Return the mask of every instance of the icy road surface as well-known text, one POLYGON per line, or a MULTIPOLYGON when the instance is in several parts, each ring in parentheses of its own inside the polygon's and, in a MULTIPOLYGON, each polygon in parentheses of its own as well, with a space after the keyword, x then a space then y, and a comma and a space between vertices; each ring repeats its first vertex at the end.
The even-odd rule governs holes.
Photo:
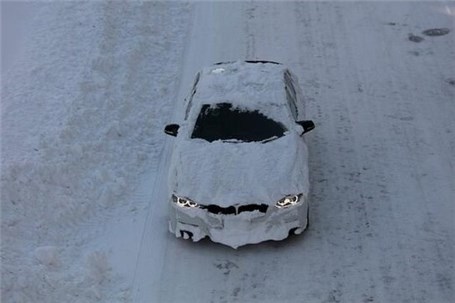
POLYGON ((155 2, 69 4, 46 5, 36 21, 33 40, 22 65, 17 63, 2 87, 2 302, 397 302, 448 303, 454 300, 455 188, 455 6, 454 2, 231 2, 200 2, 188 4, 155 2), (268 59, 285 63, 298 75, 307 101, 307 117, 315 121, 317 128, 306 136, 310 152, 310 227, 303 235, 280 242, 270 242, 233 249, 205 240, 195 244, 176 238, 167 231, 167 170, 173 141, 161 131, 166 122, 180 122, 179 110, 198 70, 214 62, 240 59, 268 59))

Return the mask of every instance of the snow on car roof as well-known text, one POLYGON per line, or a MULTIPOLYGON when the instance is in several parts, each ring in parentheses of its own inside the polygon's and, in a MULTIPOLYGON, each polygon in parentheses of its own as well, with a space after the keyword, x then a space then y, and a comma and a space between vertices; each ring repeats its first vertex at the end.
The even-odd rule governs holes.
POLYGON ((260 107, 265 104, 274 104, 281 105, 286 104, 284 85, 284 72, 287 68, 283 65, 275 62, 260 61, 256 62, 236 61, 235 62, 219 63, 203 69, 201 72, 196 92, 193 98, 194 103, 215 104, 221 101, 228 101, 237 105, 250 105, 254 107, 260 107))

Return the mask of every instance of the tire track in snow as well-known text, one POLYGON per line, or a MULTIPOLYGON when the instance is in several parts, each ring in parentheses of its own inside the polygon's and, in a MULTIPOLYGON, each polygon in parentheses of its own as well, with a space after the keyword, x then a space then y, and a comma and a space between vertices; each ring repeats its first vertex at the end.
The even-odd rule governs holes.
MULTIPOLYGON (((203 241, 196 244, 174 239, 169 242, 170 247, 164 271, 159 300, 167 302, 197 301, 218 302, 228 301, 239 302, 259 301, 264 302, 276 301, 284 293, 276 289, 277 279, 282 279, 281 258, 275 251, 285 244, 272 242, 242 248, 237 251, 207 241, 203 241), (178 290, 168 289, 163 285, 177 285, 178 290), (204 291, 207 287, 211 290, 208 294, 204 291), (273 276, 276 272, 280 273, 277 277, 273 276)), ((249 18, 245 10, 249 6, 243 3, 235 3, 218 6, 214 4, 208 9, 210 13, 203 14, 205 9, 203 6, 198 7, 201 17, 193 19, 199 23, 198 28, 207 25, 218 30, 207 35, 197 45, 207 52, 207 48, 212 49, 207 58, 212 57, 212 60, 205 60, 204 66, 213 62, 227 60, 224 56, 228 53, 215 41, 235 52, 236 56, 231 53, 227 55, 236 59, 252 55, 257 58, 277 59, 285 62, 297 52, 297 47, 295 43, 290 43, 290 36, 285 34, 289 27, 283 20, 293 20, 292 6, 268 3, 257 11, 254 18, 249 18), (253 54, 251 49, 247 52, 248 37, 253 37, 262 43, 256 45, 253 54), (226 37, 228 33, 235 41, 226 41, 214 39, 212 35, 226 37), (222 15, 229 15, 232 20, 228 23, 224 23, 215 18, 222 15), (245 32, 247 27, 240 28, 231 24, 248 23, 249 32, 245 32), (277 20, 269 19, 279 13, 277 20)), ((198 31, 193 29, 196 36, 198 31)))
MULTIPOLYGON (((144 177, 143 182, 138 191, 137 195, 149 200, 147 213, 141 234, 141 238, 137 255, 132 283, 132 288, 133 302, 156 302, 162 279, 163 269, 166 263, 166 257, 169 253, 168 242, 167 240, 170 236, 168 229, 167 214, 168 208, 167 175, 173 142, 171 138, 165 136, 165 142, 160 152, 158 159, 159 163, 158 168, 154 175, 154 182, 150 181, 151 174, 144 177)), ((179 108, 184 97, 184 91, 183 87, 189 80, 181 76, 178 86, 178 93, 173 100, 173 104, 170 109, 179 108)), ((191 74, 191 72, 184 68, 183 75, 191 74)), ((185 46, 185 50, 191 42, 187 40, 185 46)), ((187 29, 190 34, 192 21, 187 29)), ((176 118, 176 111, 174 111, 174 118, 176 118)), ((187 62, 180 65, 187 65, 187 62)), ((187 54, 184 50, 182 53, 187 54)))
POLYGON ((158 169, 154 177, 153 187, 150 187, 150 180, 145 179, 145 181, 140 188, 138 196, 142 196, 150 201, 148 207, 146 219, 144 224, 135 267, 133 281, 133 302, 150 302, 150 290, 154 291, 159 288, 161 277, 162 268, 167 249, 167 241, 160 241, 159 239, 167 239, 167 218, 162 216, 167 212, 167 205, 163 202, 163 198, 167 196, 165 178, 169 162, 170 142, 167 140, 159 156, 160 162, 158 169))
MULTIPOLYGON (((315 4, 304 7, 296 4, 298 19, 304 35, 298 38, 301 50, 298 57, 301 67, 300 77, 303 81, 304 94, 307 98, 309 112, 306 117, 315 119, 317 130, 307 137, 310 150, 310 174, 312 183, 311 202, 311 212, 313 220, 310 230, 331 238, 330 242, 325 244, 321 258, 328 260, 318 266, 325 274, 316 278, 319 282, 327 285, 318 291, 322 298, 344 301, 343 297, 347 287, 346 283, 358 283, 357 281, 368 281, 368 276, 363 272, 353 272, 338 263, 340 259, 345 263, 368 262, 359 259, 365 249, 366 242, 362 238, 368 233, 369 223, 366 205, 359 188, 361 169, 355 153, 354 119, 350 89, 341 80, 349 84, 358 80, 354 72, 344 67, 353 63, 348 61, 352 50, 342 48, 349 34, 343 25, 343 19, 336 4, 315 4), (346 71, 342 79, 337 79, 339 70, 346 71), (321 282, 328 274, 333 278, 321 282), (345 245, 341 245, 338 239, 345 239, 345 245)), ((366 288, 369 293, 363 295, 371 298, 371 291, 366 288)))
MULTIPOLYGON (((325 289, 332 300, 357 301, 360 290, 365 293, 364 300, 430 302, 435 298, 439 302, 445 302, 444 295, 451 290, 446 289, 440 293, 431 284, 438 280, 437 276, 450 277, 446 269, 436 269, 430 261, 437 253, 426 248, 426 241, 418 242, 416 236, 405 223, 416 226, 419 217, 428 217, 425 207, 414 207, 415 201, 424 202, 423 198, 408 191, 412 183, 407 183, 409 169, 419 167, 424 160, 406 156, 422 149, 411 147, 419 140, 423 140, 413 119, 426 112, 414 104, 415 99, 407 95, 410 84, 429 83, 414 79, 429 72, 414 72, 415 66, 402 56, 406 41, 386 27, 387 21, 403 18, 403 11, 410 8, 396 3, 391 14, 389 6, 376 5, 370 8, 365 4, 333 4, 327 3, 299 7, 302 25, 308 29, 301 38, 302 49, 307 46, 300 59, 303 68, 304 88, 311 93, 310 108, 321 122, 315 133, 310 136, 310 163, 313 173, 313 198, 322 202, 313 204, 313 227, 324 225, 334 232, 333 228, 340 224, 340 238, 326 248, 336 252, 337 262, 328 263, 336 275, 332 277, 323 276, 326 284, 335 286, 333 290, 325 289), (324 13, 333 26, 331 33, 310 31, 325 20, 318 11, 324 13), (347 245, 362 245, 362 252, 351 251, 356 257, 355 265, 338 259, 349 261, 347 245), (322 205, 333 199, 337 204, 335 209, 329 209, 322 205), (416 259, 416 247, 427 251, 416 259), (361 228, 361 222, 370 224, 368 229, 361 228), (331 134, 328 129, 337 129, 341 132, 331 134), (362 274, 357 275, 348 268, 352 267, 362 274), (403 148, 404 141, 411 143, 407 148, 403 148), (350 290, 354 283, 358 292, 350 290), (391 121, 389 114, 398 117, 391 121), (350 124, 350 128, 346 133, 345 126, 350 124), (405 190, 409 196, 402 195, 405 190), (429 260, 423 260, 425 254, 429 260), (332 224, 328 216, 332 216, 332 224)), ((428 13, 428 6, 420 4, 414 12, 423 21, 428 13)), ((432 69, 434 75, 445 73, 444 68, 432 69)), ((448 263, 449 257, 440 260, 442 266, 448 263)), ((412 92, 424 92, 423 88, 415 87, 412 92)), ((442 139, 439 144, 434 140, 432 147, 444 144, 442 139)), ((437 93, 441 101, 448 97, 437 93)), ((327 255, 325 259, 333 260, 334 256, 327 255)), ((443 169, 436 172, 446 174, 443 169)), ((406 28, 402 34, 406 36, 406 28)))

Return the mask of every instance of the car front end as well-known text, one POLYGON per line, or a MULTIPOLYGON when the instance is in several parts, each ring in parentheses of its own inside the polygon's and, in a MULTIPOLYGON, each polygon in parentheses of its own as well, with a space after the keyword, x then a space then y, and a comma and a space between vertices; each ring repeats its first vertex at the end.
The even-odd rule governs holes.
POLYGON ((287 195, 276 201, 257 204, 237 204, 224 207, 214 204, 201 204, 186 197, 172 194, 170 204, 170 211, 169 230, 178 237, 198 241, 208 236, 212 241, 224 244, 235 248, 248 244, 254 244, 269 240, 282 240, 288 237, 290 232, 300 234, 308 225, 308 205, 307 196, 301 193, 294 195, 287 195))

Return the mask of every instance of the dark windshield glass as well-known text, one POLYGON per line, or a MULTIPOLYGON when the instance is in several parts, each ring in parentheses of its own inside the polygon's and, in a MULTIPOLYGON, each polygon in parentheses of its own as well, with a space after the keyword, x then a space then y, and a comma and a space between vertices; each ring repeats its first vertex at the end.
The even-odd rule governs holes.
POLYGON ((203 105, 196 122, 191 138, 197 138, 204 139, 210 142, 217 140, 237 140, 245 142, 258 141, 262 141, 275 137, 279 137, 283 136, 285 129, 283 125, 275 121, 256 111, 240 110, 234 107, 229 103, 220 103, 215 106, 203 105))

